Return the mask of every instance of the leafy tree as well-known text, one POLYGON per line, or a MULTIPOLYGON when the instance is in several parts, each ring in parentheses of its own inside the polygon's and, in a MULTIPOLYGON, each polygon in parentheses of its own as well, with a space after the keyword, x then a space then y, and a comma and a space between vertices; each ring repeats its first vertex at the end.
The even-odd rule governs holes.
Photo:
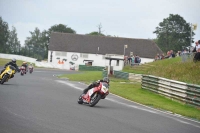
POLYGON ((0 52, 3 53, 7 53, 9 48, 7 45, 7 43, 9 36, 9 32, 8 23, 4 21, 3 20, 0 16, 0 52))
POLYGON ((76 34, 76 31, 72 29, 69 27, 66 26, 68 25, 58 24, 60 25, 55 25, 50 28, 49 27, 49 31, 48 29, 49 33, 54 32, 58 32, 67 33, 71 33, 76 34))
POLYGON ((85 35, 94 35, 105 36, 104 34, 97 32, 93 31, 95 32, 92 32, 85 35))
POLYGON ((28 50, 28 55, 35 58, 40 59, 44 59, 45 51, 45 43, 43 39, 44 38, 44 34, 43 32, 41 33, 39 29, 38 30, 37 26, 33 32, 31 31, 30 30, 31 37, 27 37, 27 39, 25 41, 25 50, 28 50))
MULTIPOLYGON (((191 28, 190 24, 185 21, 182 16, 175 14, 177 15, 170 14, 169 17, 164 19, 163 22, 160 22, 158 27, 156 27, 156 30, 152 33, 155 33, 157 35, 157 39, 156 41, 159 47, 165 52, 166 52, 172 49, 172 50, 177 51, 182 50, 183 45, 185 47, 190 45, 191 35, 191 28)), ((192 37, 194 35, 193 31, 192 33, 192 37)))
POLYGON ((9 49, 9 53, 16 54, 20 54, 20 46, 21 48, 20 42, 17 37, 17 33, 15 32, 17 32, 15 27, 13 26, 12 25, 12 29, 9 33, 8 44, 9 49))
POLYGON ((22 46, 20 50, 20 54, 25 56, 29 56, 28 50, 27 47, 23 46, 22 46))

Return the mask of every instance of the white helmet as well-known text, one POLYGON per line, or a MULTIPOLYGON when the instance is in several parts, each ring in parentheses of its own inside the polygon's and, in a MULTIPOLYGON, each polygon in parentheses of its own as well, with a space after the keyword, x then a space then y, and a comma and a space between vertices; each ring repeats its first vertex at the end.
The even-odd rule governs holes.
POLYGON ((13 65, 14 64, 16 64, 16 59, 14 57, 12 60, 13 65))

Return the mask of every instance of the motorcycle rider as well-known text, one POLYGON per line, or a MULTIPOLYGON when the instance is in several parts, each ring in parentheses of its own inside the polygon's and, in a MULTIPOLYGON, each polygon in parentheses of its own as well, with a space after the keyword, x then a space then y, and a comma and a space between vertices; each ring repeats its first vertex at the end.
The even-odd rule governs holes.
POLYGON ((101 82, 105 82, 109 85, 110 80, 109 79, 108 77, 104 77, 103 79, 99 80, 96 81, 91 84, 85 89, 83 90, 83 94, 85 94, 91 89, 95 87, 98 87, 100 83, 101 82))
POLYGON ((25 68, 26 73, 27 71, 27 66, 28 68, 27 62, 23 62, 21 66, 24 66, 25 68))
MULTIPOLYGON (((4 68, 1 72, 1 75, 9 64, 10 65, 16 68, 17 71, 20 72, 20 70, 17 65, 16 63, 16 59, 14 57, 11 61, 6 64, 5 64, 4 68)), ((13 78, 15 76, 13 75, 10 77, 13 78)))
POLYGON ((33 64, 31 62, 29 66, 30 66, 30 69, 31 67, 33 72, 33 64))

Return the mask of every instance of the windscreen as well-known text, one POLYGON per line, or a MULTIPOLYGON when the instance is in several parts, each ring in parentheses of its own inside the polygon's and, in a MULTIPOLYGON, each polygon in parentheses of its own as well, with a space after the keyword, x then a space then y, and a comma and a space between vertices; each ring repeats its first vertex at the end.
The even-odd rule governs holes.
POLYGON ((104 82, 101 84, 107 88, 109 88, 109 85, 106 83, 104 82))

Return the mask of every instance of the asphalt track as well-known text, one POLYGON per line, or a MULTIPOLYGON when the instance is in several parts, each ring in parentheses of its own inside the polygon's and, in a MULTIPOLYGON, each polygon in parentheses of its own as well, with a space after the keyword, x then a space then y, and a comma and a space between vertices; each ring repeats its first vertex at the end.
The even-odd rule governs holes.
POLYGON ((178 115, 175 115, 150 108, 141 105, 124 99, 114 95, 110 94, 108 96, 105 100, 101 100, 95 107, 90 107, 86 105, 79 105, 77 102, 77 98, 81 93, 82 89, 86 87, 86 85, 82 83, 69 81, 65 79, 59 79, 54 75, 73 73, 77 72, 71 71, 48 69, 35 69, 33 73, 22 76, 18 73, 16 74, 14 78, 2 85, 0 85, 0 133, 200 133, 200 123, 193 120, 187 119, 178 115))

